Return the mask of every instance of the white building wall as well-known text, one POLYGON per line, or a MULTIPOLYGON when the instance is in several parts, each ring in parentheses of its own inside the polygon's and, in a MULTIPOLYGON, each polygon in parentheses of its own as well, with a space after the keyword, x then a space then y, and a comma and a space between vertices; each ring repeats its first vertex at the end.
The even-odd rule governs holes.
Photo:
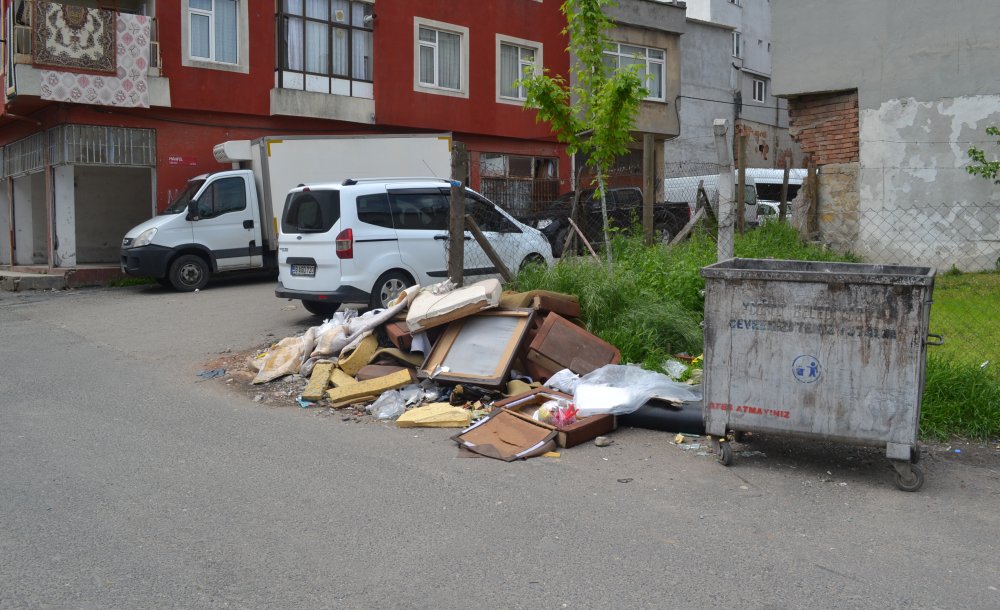
POLYGON ((76 249, 76 212, 74 202, 74 167, 70 165, 64 165, 53 168, 54 208, 54 221, 55 229, 53 267, 72 267, 77 264, 76 249))
POLYGON ((10 202, 9 183, 6 178, 0 181, 0 265, 13 265, 13 260, 10 240, 11 218, 12 213, 10 202))

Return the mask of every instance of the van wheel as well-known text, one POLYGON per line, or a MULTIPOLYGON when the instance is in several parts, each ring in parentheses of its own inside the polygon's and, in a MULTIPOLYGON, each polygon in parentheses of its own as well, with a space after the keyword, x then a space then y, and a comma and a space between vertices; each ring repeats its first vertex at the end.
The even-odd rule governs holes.
POLYGON ((413 285, 413 279, 409 277, 406 273, 399 271, 388 271, 380 276, 374 285, 370 295, 369 308, 374 309, 387 308, 389 303, 396 299, 405 289, 413 285))
POLYGON ((199 256, 189 254, 178 257, 170 266, 169 275, 170 284, 178 291, 189 292, 203 288, 208 282, 210 273, 207 263, 199 256))
POLYGON ((311 314, 325 318, 332 317, 342 304, 340 303, 325 301, 309 301, 303 300, 301 302, 303 307, 311 314))

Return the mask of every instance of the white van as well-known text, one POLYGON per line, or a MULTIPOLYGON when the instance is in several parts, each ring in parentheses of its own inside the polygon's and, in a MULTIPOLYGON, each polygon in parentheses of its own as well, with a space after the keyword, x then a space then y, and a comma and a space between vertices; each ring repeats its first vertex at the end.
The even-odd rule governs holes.
MULTIPOLYGON (((719 199, 719 174, 704 175, 664 179, 665 197, 668 202, 688 202, 693 215, 696 206, 698 185, 702 183, 711 204, 717 206, 719 199)), ((747 224, 753 225, 757 223, 757 193, 754 180, 748 172, 745 180, 744 203, 744 217, 747 224)), ((734 191, 739 175, 734 170, 734 191)))
MULTIPOLYGON (((404 289, 415 284, 428 285, 448 279, 447 255, 451 182, 442 179, 374 178, 331 183, 295 187, 287 194, 278 234, 278 284, 275 291, 277 297, 301 300, 306 311, 322 316, 332 315, 342 303, 360 303, 373 308, 384 307, 404 289)), ((524 225, 471 189, 466 189, 465 212, 473 217, 491 245, 512 272, 533 261, 553 265, 551 245, 539 230, 524 225)), ((469 232, 465 232, 465 279, 470 282, 496 275, 497 271, 469 232)))
MULTIPOLYGON (((748 181, 753 178, 758 201, 769 210, 761 210, 760 216, 762 221, 771 216, 775 216, 780 204, 782 187, 784 180, 784 169, 747 168, 746 172, 748 181)), ((807 175, 807 169, 789 169, 789 175, 786 202, 790 203, 795 198, 807 175)), ((790 216, 792 206, 788 205, 786 209, 786 215, 790 216)))

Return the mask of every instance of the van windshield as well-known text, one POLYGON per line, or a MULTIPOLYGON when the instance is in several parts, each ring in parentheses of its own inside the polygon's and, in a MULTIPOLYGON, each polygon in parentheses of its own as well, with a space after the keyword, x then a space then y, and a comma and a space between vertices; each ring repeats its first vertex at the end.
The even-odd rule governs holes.
POLYGON ((186 212, 193 197, 204 184, 205 180, 192 180, 174 201, 164 210, 163 214, 176 214, 186 212))

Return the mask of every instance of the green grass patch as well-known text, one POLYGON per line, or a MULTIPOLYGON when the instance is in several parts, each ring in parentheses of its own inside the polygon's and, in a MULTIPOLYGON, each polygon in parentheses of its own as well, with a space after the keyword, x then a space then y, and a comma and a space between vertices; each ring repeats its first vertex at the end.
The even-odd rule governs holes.
POLYGON ((953 359, 948 356, 931 354, 928 358, 920 421, 920 435, 925 438, 943 439, 954 436, 976 439, 1000 438, 1000 384, 987 368, 953 359))
POLYGON ((955 361, 977 366, 987 360, 991 361, 986 369, 1000 383, 1000 273, 994 272, 978 273, 964 273, 948 272, 935 277, 930 323, 930 332, 943 335, 944 345, 928 347, 931 354, 944 356, 955 361))
POLYGON ((109 281, 108 286, 111 287, 123 287, 143 285, 154 284, 155 280, 151 278, 141 277, 125 276, 109 281))
MULTIPOLYGON (((637 230, 632 238, 618 233, 612 240, 614 268, 609 272, 605 258, 598 262, 589 257, 568 257, 550 270, 536 265, 521 272, 514 281, 516 290, 543 289, 578 295, 581 303, 581 318, 591 332, 616 346, 622 352, 622 362, 640 363, 645 369, 661 371, 665 359, 677 353, 701 354, 704 281, 699 269, 716 261, 716 243, 711 236, 697 232, 680 245, 645 247, 637 230)), ((1000 274, 947 274, 936 277, 930 331, 945 335, 945 346, 930 348, 920 426, 923 437, 942 438, 953 435, 978 439, 1000 437, 1000 360, 996 353, 1000 344, 1000 274), (978 366, 988 358, 993 361, 985 368, 978 366)), ((800 242, 796 231, 785 223, 770 223, 736 238, 734 248, 737 257, 794 260, 860 262, 860 258, 800 242)))

